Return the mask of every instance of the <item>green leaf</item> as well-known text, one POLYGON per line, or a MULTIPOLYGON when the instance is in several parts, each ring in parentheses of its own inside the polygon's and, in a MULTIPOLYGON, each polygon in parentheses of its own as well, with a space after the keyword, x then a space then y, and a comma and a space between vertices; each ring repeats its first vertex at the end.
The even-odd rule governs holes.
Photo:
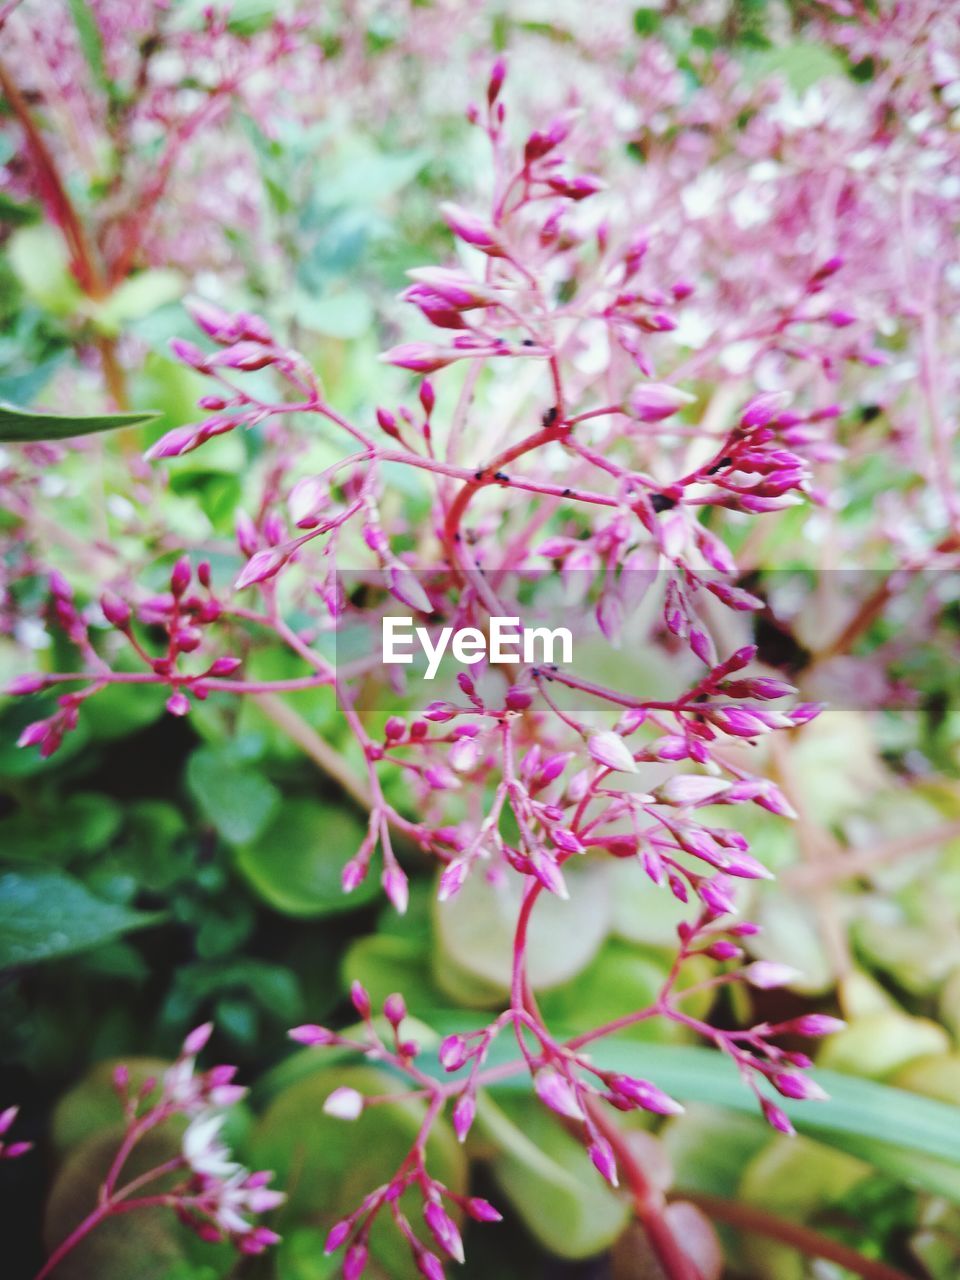
POLYGON ((39 871, 30 873, 10 872, 0 876, 0 970, 36 963, 81 952, 127 932, 153 924, 162 919, 161 914, 137 911, 96 898, 80 881, 59 872, 39 871))
POLYGON ((95 310, 94 315, 98 328, 103 332, 116 335, 129 323, 149 315, 165 304, 181 298, 185 287, 183 277, 176 271, 165 269, 154 269, 141 272, 121 283, 95 310))
POLYGON ((491 1164, 492 1173, 531 1232, 549 1251, 567 1258, 583 1258, 596 1254, 614 1242, 629 1221, 630 1209, 597 1176, 581 1143, 558 1126, 554 1117, 532 1098, 504 1100, 501 1107, 487 1097, 480 1098, 476 1126, 481 1136, 494 1144, 498 1151, 491 1164))
MULTIPOLYGON (((897 1180, 960 1201, 960 1108, 886 1085, 827 1070, 816 1070, 816 1079, 829 1094, 828 1102, 796 1102, 776 1097, 797 1130, 868 1162, 897 1180)), ((653 1080, 682 1102, 701 1102, 755 1116, 757 1103, 727 1059, 705 1048, 613 1040, 591 1046, 591 1057, 598 1067, 653 1080)), ((493 1067, 516 1057, 515 1046, 498 1039, 492 1047, 486 1064, 493 1067)), ((529 1090, 529 1079, 523 1071, 495 1085, 495 1089, 529 1090)), ((457 1022, 434 1018, 434 1027, 440 1034, 470 1026, 460 1018, 457 1022)), ((435 1071, 425 1058, 423 1070, 435 1071)))
POLYGON ((280 794, 272 784, 255 771, 238 764, 228 751, 202 747, 191 755, 186 770, 187 786, 204 814, 226 841, 232 844, 246 844, 259 836, 280 804, 280 794))
POLYGON ((110 85, 105 66, 102 36, 93 10, 87 0, 68 0, 70 10, 77 32, 78 39, 85 58, 95 81, 102 90, 109 91, 110 85))
POLYGON ((154 420, 158 415, 153 412, 134 412, 89 416, 78 416, 31 412, 9 405, 0 404, 0 442, 9 443, 65 439, 138 425, 154 420))
MULTIPOLYGON (((434 975, 447 989, 448 963, 455 965, 466 976, 495 991, 509 988, 513 937, 522 884, 516 877, 499 886, 491 885, 483 876, 471 876, 458 894, 445 904, 435 906, 435 927, 439 948, 434 975)), ((531 920, 527 953, 531 982, 535 989, 549 989, 573 978, 595 957, 609 929, 613 908, 611 883, 605 867, 591 866, 564 869, 570 892, 569 900, 545 894, 531 920)))
MULTIPOLYGON (((339 1218, 353 1211, 371 1188, 388 1180, 405 1159, 422 1123, 426 1105, 416 1096, 367 1109, 356 1121, 346 1122, 326 1115, 321 1107, 335 1087, 348 1086, 370 1096, 396 1092, 396 1078, 370 1067, 327 1067, 283 1091, 268 1108, 251 1136, 249 1151, 252 1167, 274 1169, 277 1185, 287 1190, 289 1199, 278 1213, 278 1228, 283 1236, 292 1226, 308 1224, 328 1230, 339 1218)), ((447 1122, 442 1119, 433 1125, 426 1146, 426 1163, 433 1175, 457 1194, 466 1190, 466 1159, 447 1122)), ((417 1274, 407 1246, 386 1214, 380 1215, 371 1235, 371 1250, 392 1280, 414 1280, 417 1274)), ((400 1198, 415 1231, 424 1232, 416 1191, 400 1198)))
POLYGON ((257 894, 278 912, 305 918, 318 917, 356 909, 373 899, 379 891, 375 877, 371 876, 349 896, 343 892, 340 880, 343 864, 355 854, 364 837, 365 827, 350 811, 303 798, 287 801, 276 817, 257 839, 237 850, 237 866, 257 894))

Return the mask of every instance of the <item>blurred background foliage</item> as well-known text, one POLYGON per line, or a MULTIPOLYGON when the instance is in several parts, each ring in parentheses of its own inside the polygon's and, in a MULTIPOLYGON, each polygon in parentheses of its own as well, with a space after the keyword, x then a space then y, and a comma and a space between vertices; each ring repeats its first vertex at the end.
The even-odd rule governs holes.
MULTIPOLYGON (((347 1021, 346 982, 357 977, 377 1001, 401 988, 429 1041, 502 1002, 508 949, 495 897, 476 877, 442 915, 434 909, 432 874, 421 866, 405 919, 384 908, 373 886, 343 898, 339 872, 362 838, 362 818, 254 701, 209 700, 184 721, 164 715, 161 691, 115 686, 94 698, 58 755, 46 763, 12 745, 37 706, 0 704, 0 1100, 23 1102, 26 1133, 43 1139, 42 1155, 0 1170, 7 1276, 24 1277, 103 1169, 119 1119, 109 1083, 110 1063, 121 1058, 143 1074, 172 1054, 191 1025, 215 1019, 217 1058, 237 1063, 256 1089, 231 1138, 253 1166, 275 1168, 291 1199, 278 1216, 284 1242, 273 1256, 240 1265, 196 1241, 168 1216, 111 1223, 61 1271, 65 1280, 212 1280, 225 1275, 324 1280, 338 1265, 321 1254, 325 1227, 391 1171, 416 1129, 419 1103, 397 1103, 346 1127, 320 1110, 332 1081, 382 1093, 376 1071, 289 1049, 285 1029, 299 1021, 347 1021)), ((633 1068, 648 1061, 668 1088, 687 1063, 689 1111, 661 1127, 657 1158, 670 1187, 748 1205, 811 1225, 873 1257, 946 1280, 960 1271, 960 794, 956 786, 956 667, 948 654, 919 653, 926 705, 912 714, 830 713, 804 734, 791 759, 792 787, 823 847, 876 848, 929 829, 923 852, 875 865, 855 881, 818 868, 793 825, 757 810, 749 835, 781 879, 757 889, 750 914, 768 927, 759 955, 793 964, 806 976, 787 996, 754 994, 756 1015, 790 1016, 808 1007, 840 1009, 851 1025, 824 1048, 821 1066, 904 1092, 838 1092, 836 1124, 786 1142, 741 1108, 699 1059, 668 1056, 686 1047, 677 1026, 641 1023, 625 1042, 633 1068), (951 781, 913 781, 911 762, 918 751, 951 781), (945 1103, 941 1111, 908 1110, 913 1097, 945 1103)), ((332 401, 348 410, 397 395, 402 382, 374 357, 401 332, 396 294, 406 269, 447 255, 436 201, 472 185, 479 153, 461 113, 471 74, 496 49, 578 63, 588 6, 478 5, 446 68, 426 65, 410 36, 431 0, 405 5, 329 4, 303 34, 350 90, 265 129, 263 120, 236 105, 186 165, 188 185, 209 146, 242 152, 254 220, 216 223, 216 192, 173 217, 207 217, 216 231, 206 259, 140 264, 100 299, 84 294, 71 275, 59 235, 14 187, 0 196, 0 399, 16 405, 58 404, 93 412, 106 406, 95 351, 110 343, 122 353, 127 404, 163 415, 138 435, 136 451, 173 426, 193 421, 203 381, 168 356, 169 338, 194 335, 180 302, 190 288, 263 314, 317 365, 332 401)), ((433 1171, 455 1188, 471 1183, 507 1209, 507 1224, 469 1235, 467 1277, 653 1276, 621 1202, 594 1177, 585 1153, 530 1097, 507 1092, 488 1098, 465 1152, 440 1125, 433 1171)), ((551 899, 536 920, 533 967, 547 1020, 573 1034, 652 998, 670 966, 676 920, 670 900, 607 867, 585 866, 570 903, 551 899)), ((613 5, 603 19, 624 26, 623 59, 646 37, 661 37, 683 53, 726 48, 740 60, 744 78, 785 75, 798 92, 837 72, 868 80, 872 69, 791 35, 805 8, 739 0, 702 26, 654 8, 613 5)), ((161 529, 210 545, 215 578, 229 579, 236 563, 224 547, 260 445, 257 431, 235 433, 173 463, 148 571, 159 589, 169 571, 161 529)), ((138 556, 143 533, 131 516, 117 442, 75 448, 46 480, 63 542, 86 537, 98 518, 119 552, 138 556)), ((732 1274, 767 1280, 839 1280, 845 1271, 721 1224, 732 1274)), ((109 81, 96 24, 84 3, 49 4, 73 25, 95 89, 121 112, 129 87, 109 81)), ((107 152, 71 174, 71 195, 85 216, 126 180, 126 155, 107 152)), ((857 459, 846 518, 857 521, 898 474, 877 451, 857 459)), ((29 649, 52 645, 59 670, 77 661, 58 635, 15 632, 0 636, 0 674, 30 669, 29 649)), ((45 580, 21 569, 29 548, 6 543, 11 617, 45 594, 45 580)), ((301 694, 296 707, 312 729, 351 755, 330 694, 301 694)), ((238 37, 264 30, 278 5, 240 0, 229 20, 238 37)), ((389 1239, 375 1240, 373 1275, 408 1276, 410 1261, 389 1239)), ((298 674, 284 654, 251 654, 250 675, 298 674)), ((7 102, 0 163, 15 164, 17 141, 7 102)), ((801 514, 777 523, 784 547, 802 538, 801 514)), ((725 1020, 743 1015, 735 992, 713 1013, 725 1020)), ((198 21, 199 4, 174 5, 177 22, 198 21)), ((412 490, 408 518, 427 514, 426 495, 412 490)), ((334 455, 318 436, 308 459, 320 465, 334 455)), ((15 509, 0 510, 0 531, 16 532, 15 509)), ((97 559, 79 590, 97 595, 97 559)))

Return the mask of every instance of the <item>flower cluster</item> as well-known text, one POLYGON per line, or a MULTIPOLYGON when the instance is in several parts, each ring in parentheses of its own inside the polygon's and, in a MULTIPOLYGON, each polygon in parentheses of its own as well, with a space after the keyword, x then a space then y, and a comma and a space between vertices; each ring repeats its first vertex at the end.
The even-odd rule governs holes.
POLYGON ((148 1077, 134 1090, 127 1067, 120 1065, 114 1072, 114 1086, 123 1110, 126 1129, 98 1195, 97 1206, 50 1255, 36 1278, 42 1280, 92 1231, 108 1217, 154 1206, 167 1207, 204 1241, 230 1241, 242 1255, 257 1255, 280 1239, 274 1231, 251 1220, 283 1204, 284 1194, 269 1187, 270 1172, 250 1172, 234 1161, 220 1134, 229 1110, 246 1095, 246 1089, 233 1083, 237 1069, 226 1064, 198 1071, 197 1057, 207 1045, 214 1028, 208 1023, 190 1031, 175 1062, 158 1077, 148 1077), (128 1160, 142 1139, 177 1116, 188 1117, 179 1154, 125 1183, 122 1176, 128 1160))
MULTIPOLYGON (((209 384, 199 422, 171 429, 148 452, 154 462, 185 455, 230 432, 250 431, 264 451, 256 505, 234 517, 239 566, 231 585, 214 588, 208 562, 177 558, 165 594, 142 593, 120 574, 94 615, 79 608, 61 576, 50 578, 50 617, 81 656, 81 670, 22 676, 9 691, 25 695, 80 684, 20 738, 48 756, 76 724, 83 701, 115 682, 163 685, 175 716, 207 697, 333 688, 361 771, 327 751, 317 757, 369 812, 367 835, 342 872, 349 893, 378 866, 383 890, 400 913, 409 903, 404 859, 417 850, 436 861, 440 901, 453 899, 473 876, 519 888, 508 1005, 484 1027, 442 1040, 439 1079, 426 1069, 422 1047, 403 1033, 407 1006, 394 994, 375 1019, 368 994, 355 984, 356 1034, 307 1025, 290 1033, 300 1044, 343 1047, 392 1069, 426 1105, 422 1127, 398 1171, 330 1232, 328 1250, 345 1247, 345 1275, 363 1274, 373 1220, 389 1214, 427 1280, 463 1254, 457 1218, 497 1219, 487 1202, 453 1193, 426 1169, 426 1138, 447 1108, 460 1141, 472 1130, 479 1090, 508 1072, 526 1072, 537 1097, 579 1135, 602 1178, 629 1183, 668 1275, 685 1275, 673 1236, 615 1119, 618 1112, 677 1113, 668 1085, 607 1070, 593 1050, 622 1029, 657 1017, 703 1037, 733 1063, 774 1130, 791 1133, 788 1101, 820 1100, 807 1055, 778 1041, 831 1034, 841 1024, 824 1014, 722 1029, 687 1011, 687 996, 739 984, 766 991, 797 976, 752 951, 758 927, 739 917, 750 882, 772 874, 728 816, 741 805, 795 818, 789 785, 770 776, 766 741, 801 730, 821 709, 761 663, 751 620, 768 607, 748 575, 761 566, 764 530, 789 508, 815 507, 825 549, 836 531, 831 469, 847 447, 859 458, 871 447, 843 425, 854 405, 864 425, 886 413, 936 485, 933 505, 907 487, 884 508, 883 546, 897 565, 956 562, 960 512, 943 403, 957 399, 928 316, 947 318, 957 281, 944 267, 958 201, 948 131, 953 63, 937 59, 933 109, 891 22, 876 17, 857 38, 841 20, 828 37, 881 67, 875 87, 852 102, 846 85, 806 102, 800 120, 777 84, 740 85, 723 55, 704 60, 700 90, 686 98, 668 46, 652 40, 623 84, 626 107, 599 143, 594 124, 563 108, 515 144, 504 100, 505 62, 494 63, 483 102, 468 114, 489 145, 493 180, 482 213, 455 202, 439 208, 456 248, 452 262, 414 268, 404 295, 425 335, 388 348, 383 362, 418 379, 409 403, 340 412, 307 360, 261 317, 197 301, 190 308, 202 337, 173 343, 174 356, 209 384), (377 715, 378 661, 333 662, 319 640, 403 605, 425 624, 483 627, 505 614, 509 575, 522 578, 531 619, 560 583, 582 624, 590 613, 611 647, 622 642, 650 597, 642 643, 666 658, 685 684, 679 693, 650 698, 556 664, 471 667, 447 698, 426 700, 412 678, 396 683, 406 714, 377 715), (571 1039, 557 1038, 541 1013, 530 972, 529 924, 542 895, 570 896, 577 866, 612 860, 688 907, 672 970, 653 1002, 571 1039), (891 220, 921 229, 938 274, 917 261, 925 320, 880 244, 891 220), (897 381, 875 381, 893 358, 894 338, 911 345, 929 424, 921 429, 900 401, 897 381), (927 157, 915 191, 897 185, 907 162, 883 121, 902 106, 918 116, 910 143, 927 157), (281 681, 246 678, 245 657, 259 644, 278 646, 303 672, 281 681), (417 524, 396 512, 391 478, 404 468, 429 489, 429 516, 417 524), (644 182, 600 181, 597 164, 626 140, 644 153, 644 182), (422 1196, 424 1224, 441 1255, 426 1247, 399 1202, 410 1189, 422 1196), (337 453, 321 470, 304 461, 304 424, 337 453), (140 664, 132 673, 93 634, 99 627, 140 664), (514 1060, 489 1066, 490 1051, 513 1035, 514 1060), (834 91, 852 115, 840 125, 828 98, 834 91), (403 802, 385 787, 386 775, 403 778, 403 802)), ((160 1107, 193 1115, 182 1157, 191 1174, 173 1199, 190 1224, 254 1252, 273 1237, 246 1219, 276 1203, 275 1194, 230 1161, 210 1112, 235 1088, 225 1074, 193 1072, 203 1029, 162 1085, 162 1101, 144 1112, 128 1098, 131 1133, 151 1128, 160 1107)), ((326 1111, 348 1122, 382 1101, 341 1086, 328 1097, 326 1111)), ((837 551, 859 554, 858 530, 837 551)))

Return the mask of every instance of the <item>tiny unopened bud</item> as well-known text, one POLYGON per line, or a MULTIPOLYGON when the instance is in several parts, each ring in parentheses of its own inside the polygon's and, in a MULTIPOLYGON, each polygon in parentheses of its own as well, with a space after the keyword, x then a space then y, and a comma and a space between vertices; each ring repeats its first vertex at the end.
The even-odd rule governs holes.
POLYGON ((455 1033, 446 1037, 441 1043, 438 1053, 440 1063, 446 1071, 453 1072, 461 1069, 467 1061, 469 1056, 469 1047, 463 1037, 455 1033))
POLYGON ((181 690, 177 690, 168 699, 166 703, 166 708, 169 713, 178 717, 182 717, 188 714, 190 710, 190 703, 186 694, 181 690))
POLYGON ((502 1216, 496 1208, 485 1199, 477 1197, 471 1197, 466 1203, 465 1208, 468 1215, 476 1221, 485 1222, 498 1222, 503 1220, 502 1216))
POLYGON ((619 735, 611 731, 602 731, 591 736, 587 742, 588 752, 596 762, 611 770, 637 773, 638 767, 630 750, 619 735))
POLYGON ((11 680, 7 686, 5 692, 9 696, 27 695, 42 691, 47 685, 46 679, 41 673, 20 675, 11 680))
POLYGON ((424 1207, 424 1218, 439 1247, 458 1263, 464 1263, 464 1250, 461 1236, 456 1224, 446 1212, 440 1203, 434 1200, 429 1200, 424 1207))
POLYGON ((308 1046, 324 1046, 335 1042, 335 1035, 327 1029, 315 1024, 304 1024, 290 1030, 288 1034, 289 1038, 301 1044, 308 1046))
POLYGON ((346 1121, 354 1121, 362 1114, 364 1103, 363 1095, 355 1089, 345 1086, 341 1086, 336 1089, 328 1096, 323 1105, 323 1111, 330 1116, 346 1121))
POLYGON ((753 986, 762 990, 775 989, 786 985, 802 977, 801 971, 789 965, 771 961, 757 960, 746 967, 743 971, 744 978, 753 986))
POLYGON ((690 394, 668 384, 653 382, 647 382, 639 385, 631 394, 629 400, 629 408, 633 416, 646 423, 658 422, 676 413, 685 406, 695 402, 695 397, 690 394))
POLYGON ((589 1146, 588 1153, 593 1164, 600 1174, 614 1187, 618 1187, 618 1177, 615 1157, 612 1148, 606 1140, 598 1136, 589 1146))
POLYGON ((176 561, 171 572, 170 583, 170 589, 175 597, 181 596, 187 589, 191 581, 192 573, 190 562, 187 557, 183 556, 176 561))
POLYGON ((182 1053, 186 1056, 195 1056, 206 1046, 212 1034, 214 1027, 212 1021, 199 1026, 190 1032, 184 1041, 182 1053))
POLYGON ((360 982, 355 980, 351 983, 350 992, 351 1001, 357 1013, 362 1019, 366 1020, 370 1017, 372 1008, 370 997, 366 989, 360 982))
POLYGON ((468 1135, 476 1114, 476 1102, 472 1093, 464 1093, 459 1097, 452 1110, 452 1124, 456 1135, 459 1142, 463 1143, 468 1135))
POLYGON ((394 1028, 397 1028, 407 1015, 406 1005, 403 996, 398 993, 393 993, 387 997, 383 1007, 384 1015, 394 1028))
POLYGON ((576 1091, 570 1081, 554 1068, 549 1066, 541 1069, 534 1076, 534 1088, 539 1098, 551 1109, 558 1113, 577 1120, 584 1120, 584 1114, 576 1095, 576 1091))

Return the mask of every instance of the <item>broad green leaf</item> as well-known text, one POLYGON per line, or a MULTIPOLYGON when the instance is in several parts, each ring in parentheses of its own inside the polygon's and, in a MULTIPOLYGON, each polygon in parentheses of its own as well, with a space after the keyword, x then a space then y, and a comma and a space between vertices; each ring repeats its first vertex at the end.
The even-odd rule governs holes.
POLYGON ((154 420, 158 415, 153 412, 133 412, 88 416, 75 416, 27 411, 10 405, 0 404, 0 442, 11 443, 66 439, 139 425, 154 420))
POLYGON ((0 877, 0 969, 14 968, 81 952, 127 932, 154 924, 163 918, 160 914, 139 911, 98 899, 80 881, 59 872, 34 871, 30 872, 8 872, 0 877))
POLYGON ((192 753, 187 765, 186 776, 188 788, 202 811, 224 839, 233 844, 246 844, 258 837, 280 805, 281 795, 272 784, 253 769, 242 766, 229 752, 210 748, 202 748, 192 753))
POLYGON ((835 53, 823 45, 810 43, 795 43, 786 46, 751 52, 742 59, 747 80, 754 83, 771 75, 784 77, 796 93, 803 93, 823 78, 845 76, 843 64, 835 53))
POLYGON ((589 1257, 610 1246, 630 1220, 629 1206, 599 1179, 582 1144, 556 1124, 556 1118, 533 1098, 502 1099, 496 1104, 489 1097, 481 1098, 476 1121, 478 1133, 497 1149, 490 1169, 531 1233, 551 1252, 570 1259, 589 1257))
MULTIPOLYGON (((596 954, 608 932, 613 908, 610 881, 603 866, 565 868, 570 894, 568 901, 543 892, 531 917, 527 955, 530 980, 537 990, 556 986, 576 976, 596 954)), ((435 971, 441 981, 447 959, 454 961, 464 973, 493 988, 505 989, 509 986, 512 956, 512 940, 523 882, 515 877, 496 887, 477 874, 470 877, 457 895, 449 901, 435 906, 434 922, 439 948, 435 971)))
POLYGON ((739 1186, 739 1198, 789 1218, 804 1220, 821 1207, 842 1201, 858 1183, 874 1174, 869 1164, 846 1153, 799 1135, 793 1138, 776 1135, 772 1141, 748 1163, 739 1186))
MULTIPOLYGON (((338 1086, 352 1087, 369 1096, 396 1092, 395 1077, 369 1067, 331 1067, 321 1071, 284 1090, 267 1109, 250 1137, 250 1154, 253 1167, 275 1169, 277 1185, 288 1189, 289 1201, 278 1213, 279 1230, 305 1223, 328 1229, 341 1217, 354 1210, 371 1188, 388 1180, 401 1165, 415 1139, 425 1111, 425 1103, 414 1097, 368 1109, 356 1121, 346 1122, 326 1115, 322 1110, 325 1099, 338 1086)), ((464 1192, 466 1181, 466 1159, 447 1122, 435 1123, 425 1151, 430 1173, 456 1192, 464 1192)), ((387 1215, 381 1215, 371 1239, 372 1250, 395 1280, 417 1276, 409 1251, 387 1215)), ((415 1192, 400 1198, 415 1230, 424 1231, 415 1192)))
MULTIPOLYGON (((897 1180, 960 1200, 960 1108, 889 1086, 828 1070, 817 1070, 814 1076, 830 1096, 826 1103, 798 1102, 776 1098, 799 1131, 863 1159, 897 1180)), ((757 1113, 756 1102, 727 1058, 705 1048, 612 1040, 591 1046, 591 1057, 599 1067, 653 1080, 682 1102, 700 1102, 752 1115, 757 1113)), ((516 1047, 502 1036, 493 1045, 487 1063, 492 1066, 516 1059, 516 1047)), ((496 1085, 495 1090, 529 1090, 529 1077, 521 1070, 496 1085)), ((438 1032, 466 1029, 470 1024, 461 1017, 446 1019, 437 1016, 433 1022, 438 1032)), ((425 1058, 424 1069, 441 1076, 441 1071, 425 1058)))
MULTIPOLYGON (((134 1275, 140 1280, 165 1280, 171 1267, 186 1258, 187 1230, 167 1207, 157 1206, 128 1215, 115 1215, 92 1232, 57 1265, 57 1280, 128 1280, 134 1275)), ((123 1134, 122 1120, 115 1128, 95 1133, 69 1153, 53 1182, 44 1214, 44 1241, 49 1252, 95 1207, 98 1189, 109 1168, 123 1134)), ((124 1169, 130 1177, 138 1176, 179 1154, 179 1138, 172 1129, 165 1127, 144 1136, 124 1169)), ((157 1189, 164 1189, 165 1182, 158 1180, 157 1189)))
POLYGON ((256 840, 236 851, 237 866, 258 895, 278 912, 305 918, 322 916, 353 910, 372 900, 380 892, 374 872, 349 896, 341 888, 342 867, 357 851, 366 833, 363 824, 349 810, 303 798, 286 801, 279 813, 256 840))
POLYGON ((109 296, 96 306, 93 315, 98 328, 103 332, 116 335, 129 323, 147 316, 165 304, 181 298, 185 287, 183 277, 176 271, 164 269, 154 269, 141 272, 122 282, 109 296))
POLYGON ((734 1199, 740 1178, 747 1163, 771 1142, 771 1130, 758 1113, 750 1115, 694 1101, 687 1106, 684 1113, 669 1120, 658 1134, 673 1164, 675 1185, 684 1192, 698 1191, 734 1199))
POLYGON ((830 1037, 820 1053, 820 1061, 827 1067, 852 1074, 869 1076, 878 1079, 888 1076, 912 1060, 931 1054, 945 1053, 951 1048, 948 1033, 937 1023, 929 1019, 913 1017, 899 1010, 868 1015, 852 1021, 841 1031, 830 1037))
POLYGON ((435 1006, 439 1000, 437 990, 430 978, 429 959, 421 942, 417 939, 373 933, 358 939, 346 950, 341 963, 342 984, 345 988, 353 981, 359 981, 367 990, 375 1006, 381 1006, 386 997, 394 992, 402 992, 410 1008, 419 1011, 435 1006))
POLYGON ((122 821, 121 807, 111 797, 95 793, 77 792, 53 804, 49 803, 35 810, 21 810, 0 821, 0 845, 4 858, 20 863, 51 861, 67 863, 104 848, 118 832, 122 821))
POLYGON ((113 1081, 115 1068, 122 1063, 128 1068, 132 1091, 137 1092, 149 1079, 158 1080, 161 1074, 171 1065, 167 1059, 126 1057, 122 1059, 104 1060, 94 1065, 80 1081, 57 1101, 51 1116, 50 1137, 53 1146, 60 1156, 93 1135, 116 1127, 123 1119, 121 1106, 113 1081))
POLYGON ((71 274, 67 253, 62 238, 53 225, 46 221, 31 225, 23 226, 10 237, 5 246, 6 256, 26 294, 43 309, 57 316, 69 316, 75 313, 84 300, 77 282, 71 274))

